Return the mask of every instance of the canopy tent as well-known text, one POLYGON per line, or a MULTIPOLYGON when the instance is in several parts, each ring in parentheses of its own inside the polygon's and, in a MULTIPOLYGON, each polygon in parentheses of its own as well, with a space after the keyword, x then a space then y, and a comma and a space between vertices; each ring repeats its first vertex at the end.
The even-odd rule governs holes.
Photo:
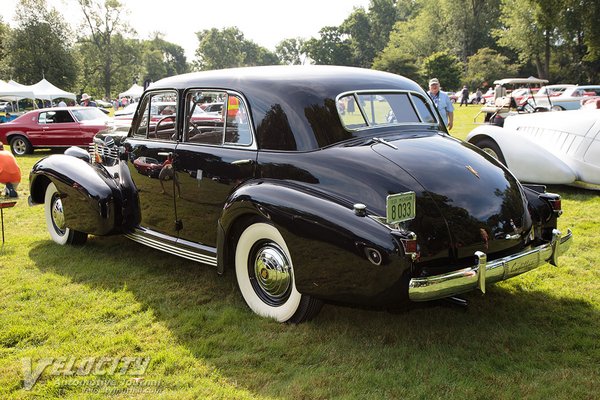
POLYGON ((509 84, 523 84, 534 85, 536 84, 541 85, 549 82, 548 81, 548 80, 536 78, 531 76, 527 78, 507 78, 499 80, 494 81, 494 84, 506 85, 509 84))
POLYGON ((58 98, 66 98, 74 100, 77 98, 74 93, 67 92, 55 86, 44 78, 37 83, 28 87, 34 92, 35 98, 45 100, 49 100, 51 101, 58 98))
POLYGON ((139 99, 142 95, 144 90, 142 86, 135 84, 133 84, 127 91, 120 93, 119 94, 119 98, 126 97, 130 97, 135 99, 139 99))
POLYGON ((34 98, 34 94, 32 90, 26 87, 18 87, 9 83, 3 82, 5 81, 0 81, 0 99, 10 101, 14 101, 26 98, 32 99, 34 98))

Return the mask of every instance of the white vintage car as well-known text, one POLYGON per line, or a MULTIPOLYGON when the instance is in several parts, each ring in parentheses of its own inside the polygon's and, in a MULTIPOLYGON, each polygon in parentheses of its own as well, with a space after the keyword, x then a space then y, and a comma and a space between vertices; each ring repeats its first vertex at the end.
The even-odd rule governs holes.
POLYGON ((470 143, 476 145, 508 167, 511 172, 522 182, 546 184, 562 184, 583 187, 589 189, 600 190, 600 109, 589 109, 583 108, 579 110, 560 112, 548 112, 512 115, 505 119, 504 126, 482 125, 470 132, 466 139, 470 143))

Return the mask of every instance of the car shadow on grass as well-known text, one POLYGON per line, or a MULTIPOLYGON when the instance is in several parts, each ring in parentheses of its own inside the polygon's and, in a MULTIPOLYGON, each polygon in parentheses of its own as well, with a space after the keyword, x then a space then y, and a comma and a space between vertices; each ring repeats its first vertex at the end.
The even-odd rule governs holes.
MULTIPOLYGON (((155 315, 196 358, 217 368, 223 376, 258 395, 292 398, 429 398, 442 396, 487 398, 491 386, 504 398, 514 398, 529 394, 535 397, 582 398, 600 390, 597 364, 600 359, 600 315, 596 304, 555 293, 544 283, 546 267, 530 273, 536 277, 490 287, 486 295, 471 293, 465 296, 471 303, 468 313, 456 308, 435 306, 418 308, 398 313, 329 305, 311 322, 299 325, 281 324, 255 316, 246 306, 238 291, 233 272, 219 278, 213 268, 172 256, 117 237, 98 238, 93 236, 83 248, 61 247, 47 240, 32 244, 29 255, 42 272, 59 274, 95 290, 120 292, 125 287, 145 309, 151 309, 155 315)), ((572 285, 577 282, 569 281, 559 285, 572 285)))

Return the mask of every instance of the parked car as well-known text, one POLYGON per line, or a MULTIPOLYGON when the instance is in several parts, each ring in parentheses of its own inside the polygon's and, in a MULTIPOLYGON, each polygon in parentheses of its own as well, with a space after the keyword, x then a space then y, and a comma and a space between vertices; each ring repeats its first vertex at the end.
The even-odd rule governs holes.
POLYGON ((474 144, 503 163, 522 182, 545 184, 562 184, 600 190, 600 110, 595 108, 570 111, 514 115, 506 118, 503 128, 492 126, 479 126, 469 133, 467 141, 474 144))
POLYGON ((581 108, 581 102, 585 97, 596 96, 600 95, 600 85, 583 85, 581 86, 569 86, 564 90, 557 94, 553 94, 550 98, 544 97, 537 99, 538 104, 552 109, 556 111, 571 110, 575 110, 581 108))
POLYGON ((58 107, 52 108, 38 109, 28 112, 9 122, 0 125, 0 141, 10 146, 14 155, 19 156, 30 153, 36 148, 50 148, 76 146, 88 146, 96 133, 106 128, 110 120, 102 111, 94 107, 58 107))
POLYGON ((131 103, 129 104, 123 108, 114 112, 114 117, 121 116, 130 116, 132 119, 133 114, 134 114, 137 107, 138 103, 131 103))
POLYGON ((315 316, 324 300, 387 307, 445 298, 476 289, 485 292, 488 285, 517 275, 549 262, 554 265, 573 239, 570 231, 562 235, 556 226, 561 210, 560 196, 546 192, 539 186, 522 186, 504 166, 480 150, 449 135, 431 99, 415 82, 391 73, 354 68, 326 66, 278 66, 200 72, 171 77, 153 83, 142 96, 140 108, 126 136, 103 132, 95 137, 92 156, 78 148, 44 158, 33 167, 30 180, 31 204, 44 204, 49 234, 57 244, 82 244, 89 235, 121 235, 160 250, 216 267, 217 273, 234 273, 242 296, 254 313, 280 321, 301 322, 315 316), (195 120, 194 111, 216 97, 224 99, 224 120, 195 120), (174 97, 179 113, 169 120, 148 118, 154 104, 174 97), (148 156, 164 164, 158 178, 136 173, 135 161, 148 156))

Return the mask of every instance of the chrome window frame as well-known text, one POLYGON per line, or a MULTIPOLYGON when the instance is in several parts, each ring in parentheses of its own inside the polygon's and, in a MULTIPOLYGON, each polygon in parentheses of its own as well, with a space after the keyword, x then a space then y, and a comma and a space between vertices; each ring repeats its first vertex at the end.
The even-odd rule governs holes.
MULTIPOLYGON (((168 140, 148 137, 149 133, 148 127, 151 120, 151 113, 150 113, 152 106, 151 99, 156 95, 162 93, 172 92, 174 96, 176 104, 175 103, 176 111, 179 109, 179 92, 175 89, 159 89, 150 91, 144 94, 140 100, 139 105, 136 109, 136 111, 133 116, 133 122, 130 128, 130 132, 129 136, 135 139, 142 140, 149 140, 155 142, 179 143, 179 135, 177 134, 175 139, 168 140), (145 110, 146 104, 143 103, 149 101, 150 103, 148 110, 148 119, 145 136, 137 133, 140 126, 140 121, 142 117, 141 110, 145 110), (146 99, 150 98, 150 100, 146 99)), ((174 127, 176 133, 178 130, 179 113, 176 112, 176 117, 174 121, 174 127)))
POLYGON ((411 90, 398 90, 376 89, 364 89, 362 90, 348 91, 338 94, 335 99, 336 109, 337 111, 337 104, 341 98, 351 95, 354 99, 355 103, 363 118, 365 125, 357 128, 349 128, 338 110, 338 115, 345 129, 349 131, 358 131, 380 127, 400 126, 420 124, 430 127, 431 126, 439 126, 441 123, 436 114, 433 107, 435 107, 429 98, 424 97, 421 93, 411 90), (412 107, 419 120, 418 122, 400 122, 381 124, 370 124, 369 120, 366 116, 366 112, 359 101, 358 96, 364 94, 376 96, 376 95, 395 94, 406 94, 412 107), (413 96, 420 98, 429 108, 431 114, 437 122, 435 123, 424 122, 423 117, 415 104, 415 100, 413 100, 413 96))
POLYGON ((253 150, 257 150, 257 143, 251 111, 247 101, 243 95, 237 91, 220 88, 188 88, 182 94, 185 105, 182 136, 181 143, 185 143, 187 145, 206 146, 224 148, 229 148, 253 150), (221 114, 223 118, 223 136, 221 144, 215 144, 192 142, 188 141, 188 128, 187 115, 189 111, 187 107, 187 98, 191 91, 222 92, 226 95, 225 103, 221 114), (227 142, 225 142, 225 135, 227 127, 227 114, 229 106, 229 96, 235 96, 240 99, 246 110, 250 130, 251 140, 251 144, 238 144, 227 142))

